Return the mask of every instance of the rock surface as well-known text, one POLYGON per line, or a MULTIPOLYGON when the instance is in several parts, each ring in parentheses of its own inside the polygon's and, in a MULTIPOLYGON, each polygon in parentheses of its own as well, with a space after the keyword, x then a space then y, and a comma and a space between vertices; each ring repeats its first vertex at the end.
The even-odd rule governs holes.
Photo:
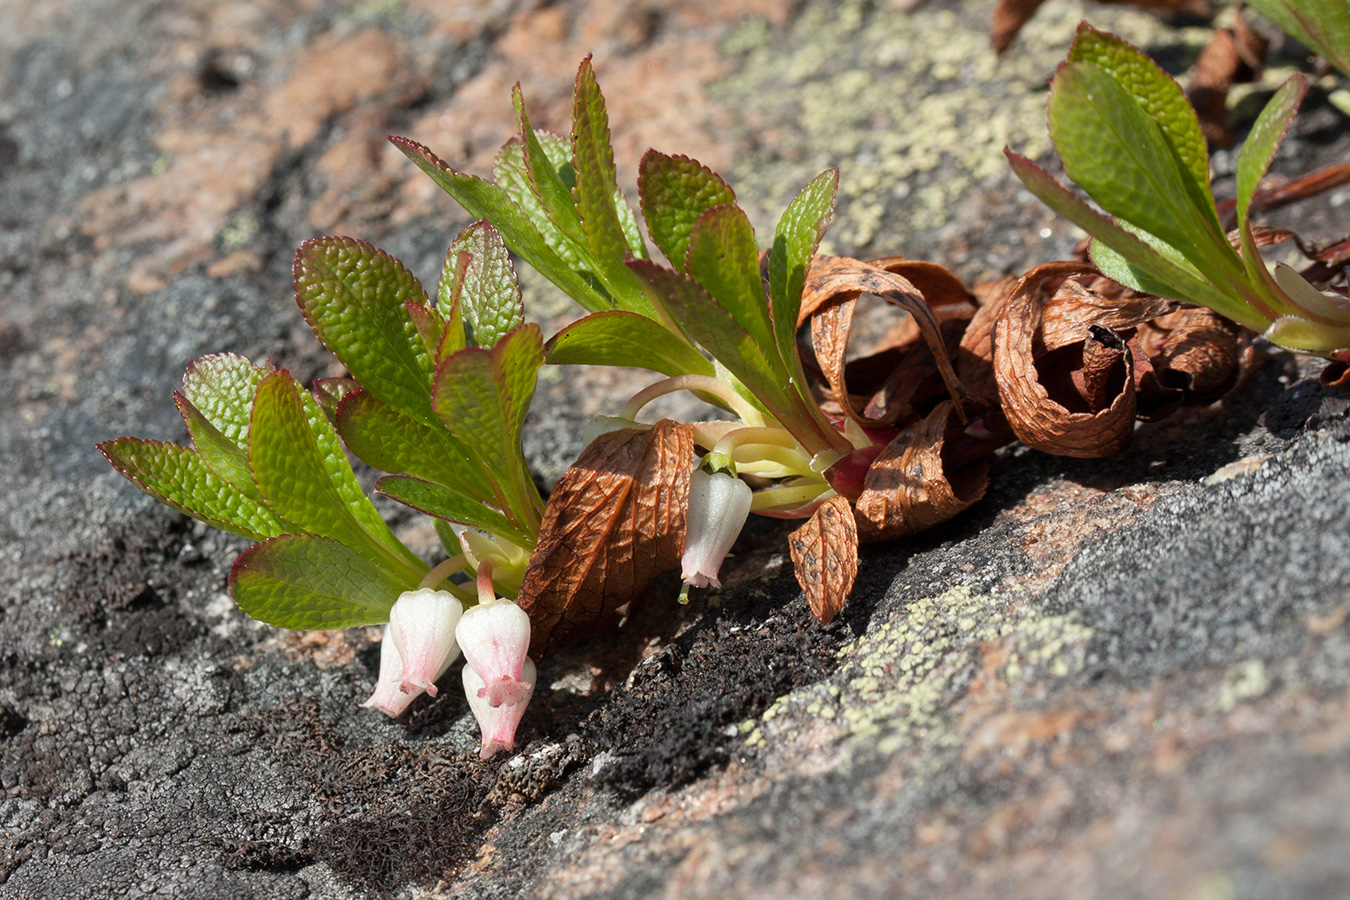
MULTIPOLYGON (((985 50, 989 3, 779 3, 450 0, 0 1, 0 446, 0 897, 349 898, 926 897, 1323 898, 1350 895, 1350 523, 1348 403, 1316 385, 1316 367, 1276 353, 1234 397, 1138 430, 1133 448, 1115 460, 1072 461, 1011 449, 997 458, 990 495, 954 522, 906 543, 868 548, 852 601, 829 628, 813 622, 790 573, 781 524, 757 522, 724 572, 725 589, 678 608, 666 580, 626 625, 546 661, 517 755, 481 764, 465 703, 450 690, 395 723, 357 706, 375 681, 377 632, 282 633, 246 619, 224 595, 224 576, 241 542, 164 512, 111 472, 92 444, 121 434, 183 440, 170 397, 188 360, 216 349, 272 358, 304 380, 334 371, 288 298, 293 248, 320 233, 348 233, 381 244, 429 279, 464 216, 382 138, 408 133, 467 170, 482 173, 512 127, 509 86, 522 81, 536 121, 563 130, 574 66, 592 51, 614 124, 621 182, 629 184, 646 146, 694 155, 727 176, 761 228, 822 167, 841 166, 844 193, 828 249, 869 257, 897 253, 944 262, 973 283, 1067 255, 1076 237, 1019 189, 998 154, 1004 143, 1043 154, 1043 86, 1083 13, 1183 71, 1209 31, 1110 7, 1048 4, 999 63, 985 50)), ((625 372, 546 380, 530 426, 529 453, 549 481, 578 449, 580 424, 634 384, 625 372)), ((1346 157, 1350 125, 1327 104, 1323 78, 1275 167, 1288 175, 1346 157)), ((1313 241, 1343 232, 1344 190, 1283 216, 1313 241)), ((570 313, 544 283, 528 280, 530 314, 552 332, 570 313)), ((1279 45, 1260 95, 1301 58, 1279 45)), ((429 536, 391 507, 409 541, 429 536)))

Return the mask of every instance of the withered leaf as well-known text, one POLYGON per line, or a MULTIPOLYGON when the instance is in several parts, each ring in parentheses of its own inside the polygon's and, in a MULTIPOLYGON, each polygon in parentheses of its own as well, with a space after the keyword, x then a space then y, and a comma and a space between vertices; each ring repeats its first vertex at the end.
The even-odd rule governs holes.
POLYGON ((1140 344, 1148 353, 1152 367, 1162 383, 1182 391, 1185 402, 1207 404, 1224 396, 1241 383, 1252 366, 1253 352, 1248 333, 1206 308, 1186 308, 1153 320, 1140 327, 1140 344))
POLYGON ((1081 342, 1092 324, 1118 332, 1177 309, 1177 302, 1168 299, 1146 294, 1105 292, 1096 289, 1095 284, 1106 280, 1098 277, 1096 269, 1089 264, 1069 261, 1047 263, 1032 269, 1014 288, 1013 297, 1020 292, 1033 294, 1040 309, 1040 340, 1047 352, 1081 342), (1095 283, 1091 289, 1084 286, 1079 278, 1095 283))
POLYGON ((847 352, 854 310, 860 294, 872 294, 910 313, 931 353, 938 371, 952 398, 964 398, 964 391, 952 366, 939 319, 916 286, 903 276, 855 259, 836 257, 817 257, 807 277, 799 322, 810 321, 812 343, 821 371, 829 384, 833 398, 844 414, 866 426, 890 424, 885 413, 880 418, 870 418, 856 408, 848 388, 846 374, 847 352))
POLYGON ((862 541, 886 540, 919 532, 948 520, 980 499, 988 485, 988 461, 982 455, 967 463, 950 451, 958 450, 959 441, 951 440, 963 432, 951 401, 943 401, 927 417, 903 431, 880 453, 867 472, 862 493, 854 504, 859 536, 862 541))
POLYGON ((993 372, 993 333, 1001 307, 1018 282, 1016 277, 1008 276, 990 285, 976 289, 981 296, 981 304, 965 329, 956 356, 956 372, 971 399, 988 414, 992 411, 998 420, 1002 422, 997 385, 993 372))
POLYGON ((1125 342, 1119 335, 1109 329, 1094 325, 1090 327, 1091 337, 1085 341, 1082 354, 1082 368, 1073 374, 1074 380, 1085 403, 1091 408, 1101 408, 1110 404, 1117 390, 1113 383, 1120 372, 1122 359, 1128 352, 1125 342))
POLYGON ((1319 381, 1323 386, 1350 393, 1350 363, 1334 360, 1329 362, 1319 375, 1319 381))
POLYGON ((1000 309, 994 335, 994 372, 1007 421, 1017 438, 1030 447, 1059 455, 1086 457, 1108 456, 1123 450, 1131 440, 1136 406, 1131 354, 1120 352, 1114 358, 1114 376, 1106 379, 1111 389, 1103 393, 1097 385, 1096 403, 1091 403, 1072 373, 1083 368, 1085 361, 1107 359, 1090 344, 1103 338, 1089 330, 1094 325, 1110 331, 1150 317, 1151 303, 1120 304, 1096 300, 1093 295, 1066 275, 1082 273, 1082 266, 1051 263, 1032 270, 1024 275, 1000 309))
MULTIPOLYGON (((1290 204, 1314 197, 1350 181, 1350 161, 1341 161, 1296 178, 1284 179, 1273 176, 1266 180, 1267 186, 1257 191, 1250 202, 1249 209, 1252 213, 1277 209, 1290 204)), ((1231 228, 1236 223, 1235 200, 1229 199, 1218 203, 1217 207, 1226 226, 1231 228)), ((1309 253, 1300 240, 1300 248, 1311 257, 1320 254, 1309 253)), ((1297 240, 1298 236, 1290 232, 1284 232, 1285 236, 1297 240)), ((1260 241, 1262 226, 1254 226, 1260 241)))
POLYGON ((1197 59, 1192 69, 1187 96, 1195 110, 1205 137, 1219 146, 1230 147, 1236 139, 1227 124, 1227 100, 1230 89, 1236 83, 1251 81, 1258 76, 1267 50, 1268 42, 1247 26, 1240 15, 1236 18, 1234 30, 1218 29, 1197 59))
POLYGON ((789 536, 789 547, 797 580, 804 592, 814 614, 823 623, 828 624, 843 606, 850 593, 858 571, 858 528, 848 501, 842 496, 836 495, 819 507, 807 522, 789 536))
POLYGON ((677 566, 683 552, 690 481, 694 459, 693 428, 689 425, 664 419, 649 429, 629 428, 605 434, 593 441, 556 484, 547 504, 537 546, 531 556, 517 602, 530 616, 532 627, 531 656, 537 660, 603 624, 620 607, 644 591, 658 575, 677 566))

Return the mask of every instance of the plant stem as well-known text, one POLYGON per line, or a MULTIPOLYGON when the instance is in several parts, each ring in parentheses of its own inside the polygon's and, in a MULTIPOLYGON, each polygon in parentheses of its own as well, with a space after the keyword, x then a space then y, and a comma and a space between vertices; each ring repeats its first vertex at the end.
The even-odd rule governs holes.
POLYGON ((818 499, 828 499, 834 492, 827 483, 821 481, 812 483, 779 486, 756 492, 752 497, 751 512, 781 509, 795 509, 806 505, 818 499))
POLYGON ((490 556, 480 561, 476 579, 479 605, 484 605, 495 601, 497 596, 492 580, 492 573, 495 566, 495 560, 490 556))
POLYGON ((704 375, 686 374, 664 379, 646 387, 633 396, 620 414, 621 418, 634 420, 645 406, 658 397, 683 390, 709 394, 723 401, 728 409, 748 424, 762 423, 763 415, 736 393, 734 389, 719 379, 704 375))
POLYGON ((461 553, 444 560, 429 570, 419 584, 419 589, 434 588, 455 572, 465 569, 467 565, 467 558, 465 554, 461 553))

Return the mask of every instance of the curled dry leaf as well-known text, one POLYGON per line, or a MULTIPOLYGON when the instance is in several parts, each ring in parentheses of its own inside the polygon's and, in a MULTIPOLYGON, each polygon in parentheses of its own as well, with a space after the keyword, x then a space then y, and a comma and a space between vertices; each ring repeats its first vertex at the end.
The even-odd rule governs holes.
POLYGON ((789 536, 789 546, 796 576, 816 617, 827 625, 843 606, 850 593, 858 571, 858 530, 852 510, 844 497, 837 495, 821 505, 807 522, 789 536))
POLYGON ((1206 308, 1185 308, 1141 324, 1135 344, 1147 355, 1149 364, 1162 386, 1178 390, 1184 403, 1209 403, 1224 396, 1240 384, 1252 367, 1254 355, 1249 333, 1206 308))
POLYGON ((1350 363, 1333 360, 1323 369, 1319 376, 1319 381, 1323 386, 1350 393, 1350 363))
POLYGON ((561 478, 549 497, 537 546, 531 556, 517 602, 530 616, 532 626, 531 657, 538 659, 604 623, 620 607, 644 591, 659 574, 679 566, 684 544, 690 479, 695 458, 692 426, 664 419, 649 429, 627 428, 605 434, 593 441, 561 478))
POLYGON ((1005 414, 1013 432, 1025 445, 1061 456, 1096 457, 1121 452, 1130 442, 1136 408, 1132 359, 1114 332, 1152 317, 1160 307, 1144 301, 1125 304, 1108 301, 1082 287, 1073 277, 1093 272, 1089 267, 1074 263, 1050 263, 1026 273, 1000 307, 995 328, 993 368, 1005 414))
POLYGON ((1009 276, 976 291, 981 299, 980 305, 964 331, 956 355, 956 372, 967 392, 968 399, 982 412, 984 429, 990 432, 1001 433, 1007 431, 1007 424, 1001 409, 997 383, 993 372, 994 330, 1002 305, 1011 294, 1018 281, 1017 277, 1009 276))
MULTIPOLYGON (((865 420, 888 424, 907 423, 916 419, 949 394, 940 364, 927 345, 918 319, 911 315, 902 318, 881 341, 870 356, 847 363, 845 373, 850 392, 870 397, 863 411, 865 420)), ((898 257, 872 260, 869 264, 904 278, 916 287, 938 321, 943 345, 949 362, 957 359, 962 337, 978 307, 974 297, 961 281, 940 265, 898 257)))
POLYGON ((921 421, 911 425, 882 450, 866 474, 862 493, 854 504, 859 538, 864 541, 888 540, 925 530, 951 518, 980 499, 988 485, 988 463, 986 455, 991 446, 975 447, 969 444, 951 401, 943 401, 921 421))
POLYGON ((1192 69, 1187 96, 1195 110, 1205 137, 1219 146, 1230 147, 1236 140, 1227 125, 1227 101, 1229 92, 1234 84, 1248 82, 1259 76, 1269 43, 1248 26, 1240 15, 1236 17, 1233 30, 1218 29, 1197 59, 1192 69))
MULTIPOLYGON (((921 337, 944 390, 958 400, 965 394, 949 358, 942 322, 918 288, 901 273, 850 258, 817 257, 807 277, 798 323, 810 321, 812 345, 818 363, 841 413, 865 426, 886 426, 894 423, 910 410, 916 384, 922 384, 923 378, 914 378, 917 361, 892 360, 892 369, 900 367, 912 377, 902 380, 892 379, 889 372, 880 385, 869 384, 862 412, 849 387, 847 352, 856 300, 863 294, 872 294, 910 313, 917 336, 921 337)), ((930 267, 922 269, 920 276, 941 284, 941 278, 930 267)), ((903 269, 893 258, 882 261, 903 269)), ((952 320, 958 324, 964 320, 952 314, 952 320)), ((898 348, 882 347, 877 353, 898 348)))

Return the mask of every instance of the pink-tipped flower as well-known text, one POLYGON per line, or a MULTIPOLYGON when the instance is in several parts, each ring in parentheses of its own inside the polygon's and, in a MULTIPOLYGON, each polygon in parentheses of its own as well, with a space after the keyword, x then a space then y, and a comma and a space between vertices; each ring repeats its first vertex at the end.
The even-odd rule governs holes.
POLYGON ((487 686, 473 666, 466 664, 462 669, 465 692, 471 709, 481 729, 482 736, 481 759, 488 759, 500 750, 512 750, 515 746, 515 734, 530 698, 537 677, 535 664, 526 658, 519 681, 523 689, 517 702, 501 704, 495 707, 489 704, 487 686))
POLYGON ((725 472, 709 475, 700 468, 693 472, 690 487, 685 548, 682 560, 682 575, 684 582, 693 587, 721 587, 718 575, 721 564, 743 528, 751 508, 753 491, 745 482, 725 472))
POLYGON ((458 655, 455 639, 455 630, 462 613, 462 603, 450 592, 424 588, 402 593, 391 609, 389 629, 402 664, 400 686, 402 691, 414 694, 424 690, 433 698, 437 695, 435 681, 458 655))
POLYGON ((392 627, 385 626, 381 645, 380 668, 377 684, 373 693, 361 706, 369 708, 377 708, 395 718, 403 713, 412 700, 422 692, 406 693, 401 689, 403 664, 397 648, 394 643, 392 627))
POLYGON ((477 694, 494 709, 504 705, 524 705, 530 695, 530 686, 525 684, 523 676, 530 643, 530 621, 528 615, 514 602, 504 599, 495 599, 471 608, 463 614, 456 629, 457 642, 465 657, 466 667, 473 669, 482 685, 477 694))

